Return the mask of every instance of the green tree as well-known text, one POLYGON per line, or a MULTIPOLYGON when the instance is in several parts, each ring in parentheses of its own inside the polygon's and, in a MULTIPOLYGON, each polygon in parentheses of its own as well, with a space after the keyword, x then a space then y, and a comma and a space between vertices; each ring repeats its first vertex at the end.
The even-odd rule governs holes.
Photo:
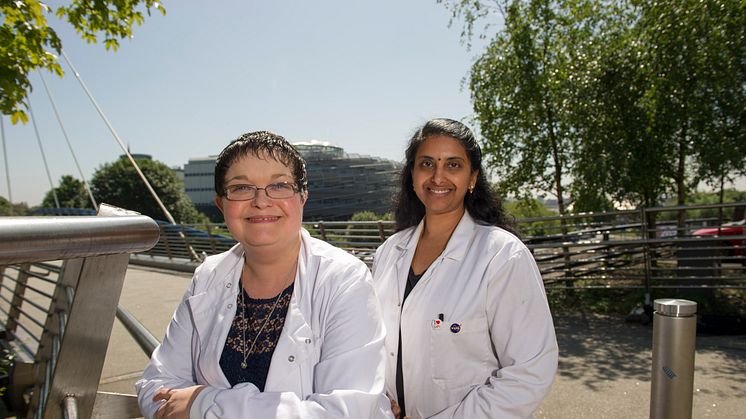
MULTIPOLYGON (((54 188, 58 199, 60 207, 69 208, 87 208, 94 209, 83 182, 70 175, 63 175, 59 182, 59 186, 54 188)), ((54 199, 54 195, 52 189, 46 193, 42 203, 42 207, 50 208, 57 206, 54 199)))
POLYGON ((350 219, 350 221, 389 221, 393 220, 393 216, 391 212, 388 212, 382 215, 377 214, 371 211, 362 211, 354 213, 350 219))
POLYGON ((27 214, 29 210, 28 205, 24 202, 11 204, 6 198, 0 196, 0 216, 22 216, 27 214))
MULTIPOLYGON (((465 20, 464 37, 472 36, 476 21, 482 20, 503 25, 471 68, 469 82, 476 119, 484 139, 484 148, 488 164, 499 176, 498 188, 503 194, 524 197, 536 192, 550 193, 557 198, 559 213, 564 214, 567 208, 566 196, 575 192, 569 175, 573 170, 575 153, 582 130, 577 99, 584 91, 587 79, 579 76, 595 65, 596 56, 588 54, 590 47, 595 47, 610 12, 601 8, 598 1, 590 0, 555 1, 551 0, 478 1, 472 0, 442 1, 453 11, 453 18, 465 20)), ((586 198, 587 202, 600 202, 586 198)))
MULTIPOLYGON (((11 115, 12 122, 27 121, 25 100, 32 87, 27 76, 32 70, 45 69, 61 76, 63 72, 57 57, 62 52, 62 44, 56 33, 47 23, 47 14, 54 12, 48 5, 38 0, 0 0, 0 15, 2 22, 0 29, 0 110, 2 114, 11 115)), ((99 37, 103 38, 106 49, 117 50, 120 39, 131 37, 133 26, 142 24, 144 20, 143 11, 149 15, 154 9, 165 15, 165 9, 157 0, 71 0, 65 5, 58 7, 55 13, 58 17, 65 19, 89 43, 95 43, 99 37)))
POLYGON ((518 200, 509 200, 505 202, 504 207, 505 211, 516 219, 533 218, 547 217, 559 215, 556 212, 551 210, 542 202, 538 199, 534 198, 525 198, 518 200))
MULTIPOLYGON (((692 205, 707 204, 716 204, 727 203, 746 202, 746 191, 740 191, 731 188, 715 192, 708 192, 698 191, 691 194, 689 200, 692 205)), ((736 221, 744 220, 743 210, 743 206, 725 210, 721 208, 715 208, 691 210, 687 211, 687 218, 691 219, 706 218, 718 218, 718 224, 722 224, 725 220, 736 221)))
MULTIPOLYGON (((674 185, 678 205, 686 204, 686 193, 698 184, 695 168, 702 167, 700 175, 719 179, 735 167, 743 167, 744 157, 739 151, 744 149, 746 113, 744 106, 746 102, 746 69, 746 10, 741 0, 689 0, 667 3, 650 0, 639 1, 641 54, 644 60, 648 84, 644 99, 648 117, 648 129, 662 147, 660 151, 671 159, 670 177, 674 185), (736 157, 735 162, 726 157, 730 154, 736 157)), ((679 226, 683 226, 684 211, 679 216, 679 226)))
MULTIPOLYGON (((127 158, 123 157, 112 163, 105 164, 96 170, 91 181, 91 189, 97 201, 136 211, 156 219, 165 219, 164 214, 137 174, 135 169, 127 158)), ((159 197, 172 214, 177 223, 204 223, 208 221, 205 215, 197 211, 193 204, 184 191, 183 181, 179 179, 175 172, 165 164, 156 160, 144 159, 139 159, 137 163, 159 197)))
POLYGON ((610 210, 614 201, 654 207, 665 194, 674 193, 678 204, 686 204, 686 193, 701 181, 723 188, 725 183, 746 169, 746 11, 741 0, 686 0, 679 2, 616 0, 439 0, 452 10, 454 19, 464 19, 464 37, 471 37, 478 20, 504 25, 472 67, 469 81, 476 118, 484 137, 487 162, 496 170, 502 190, 518 195, 544 190, 558 197, 560 212, 564 212, 566 190, 577 210, 610 210))
POLYGON ((475 113, 484 141, 488 164, 500 173, 498 187, 503 193, 518 196, 531 190, 549 192, 556 196, 560 213, 565 213, 566 174, 569 166, 571 127, 566 118, 570 80, 566 68, 572 57, 568 43, 571 39, 570 26, 572 12, 548 0, 512 1, 506 8, 504 29, 497 34, 486 50, 473 65, 469 82, 475 113))
MULTIPOLYGON (((352 214, 345 232, 345 241, 352 243, 357 243, 366 244, 370 246, 374 243, 380 243, 381 229, 383 227, 376 224, 366 224, 363 222, 378 221, 389 221, 393 220, 393 214, 389 212, 382 215, 377 214, 371 211, 363 211, 352 214), (357 224, 354 222, 362 222, 357 224)), ((384 230, 383 235, 387 237, 390 233, 384 230)))
MULTIPOLYGON (((702 45, 703 76, 706 80, 698 80, 701 100, 704 104, 702 112, 693 117, 700 129, 693 145, 696 155, 696 175, 693 183, 697 184, 702 181, 719 190, 720 203, 725 202, 725 185, 739 175, 746 175, 746 91, 743 87, 746 83, 746 10, 741 2, 733 0, 707 4, 704 11, 694 9, 694 13, 703 13, 697 20, 703 20, 702 30, 707 32, 703 39, 698 40, 702 45)), ((698 3, 694 7, 702 7, 698 3)))
POLYGON ((559 220, 532 220, 538 218, 557 216, 558 214, 545 206, 544 203, 535 198, 521 198, 523 199, 506 201, 504 207, 505 211, 516 219, 521 234, 529 237, 534 236, 541 236, 558 233, 560 225, 559 220))
MULTIPOLYGON (((582 119, 573 169, 573 188, 578 210, 594 209, 593 199, 603 200, 604 196, 648 207, 659 205, 660 198, 668 193, 674 193, 678 206, 689 202, 686 194, 702 181, 723 189, 726 182, 744 171, 746 151, 746 96, 744 72, 746 41, 746 14, 736 1, 717 1, 664 3, 648 1, 633 2, 617 1, 604 7, 619 5, 600 41, 587 55, 597 57, 597 64, 580 76, 588 80, 574 101, 582 119)), ((679 227, 683 226, 685 212, 678 213, 679 227)))
POLYGON ((670 159, 656 136, 651 135, 648 129, 648 115, 644 105, 647 80, 642 70, 646 65, 641 59, 639 38, 634 25, 638 12, 623 1, 604 5, 604 12, 599 14, 601 24, 598 30, 591 34, 588 41, 579 45, 579 53, 586 58, 575 64, 571 70, 580 88, 573 93, 572 107, 576 133, 572 169, 573 182, 571 192, 576 211, 596 211, 613 209, 612 201, 627 202, 648 207, 657 205, 659 197, 669 188, 670 159))

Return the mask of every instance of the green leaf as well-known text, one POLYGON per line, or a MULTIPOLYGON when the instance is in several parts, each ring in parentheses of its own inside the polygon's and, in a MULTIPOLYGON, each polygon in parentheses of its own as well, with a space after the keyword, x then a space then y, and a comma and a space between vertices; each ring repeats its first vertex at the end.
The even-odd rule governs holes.
POLYGON ((105 49, 116 51, 119 47, 119 39, 132 37, 132 25, 144 23, 142 10, 149 10, 153 7, 166 14, 160 3, 150 0, 72 0, 66 5, 58 7, 56 11, 37 0, 0 2, 0 14, 3 18, 0 27, 0 103, 0 111, 6 115, 10 115, 13 122, 27 122, 23 103, 32 87, 28 79, 28 73, 34 70, 46 69, 62 77, 63 71, 58 62, 57 56, 49 51, 61 52, 62 44, 54 30, 47 25, 46 14, 53 13, 59 17, 67 20, 86 43, 96 43, 100 36, 103 40, 105 49))
POLYGON ((11 120, 12 124, 17 124, 19 121, 25 124, 26 123, 28 122, 28 117, 25 112, 21 110, 16 110, 18 111, 13 112, 11 116, 11 120))

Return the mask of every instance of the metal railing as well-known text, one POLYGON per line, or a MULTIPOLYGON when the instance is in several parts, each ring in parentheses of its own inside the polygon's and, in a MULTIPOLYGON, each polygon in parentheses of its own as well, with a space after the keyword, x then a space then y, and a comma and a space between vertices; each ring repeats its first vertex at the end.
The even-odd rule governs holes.
MULTIPOLYGON (((743 288, 746 277, 746 238, 741 227, 728 225, 734 221, 742 221, 746 202, 675 207, 661 207, 635 210, 517 219, 516 224, 523 240, 532 251, 548 288, 641 288, 645 289, 698 287, 743 288), (694 234, 699 229, 709 227, 715 230, 704 234, 694 234)), ((304 227, 314 236, 352 253, 370 266, 377 246, 394 233, 394 223, 390 221, 317 221, 304 223, 304 227)), ((184 233, 187 242, 201 254, 215 254, 226 250, 235 244, 224 224, 161 226, 161 241, 148 253, 151 257, 178 260, 189 259, 185 241, 176 232, 184 233)))
MULTIPOLYGON (((2 344, 15 358, 8 393, 15 414, 35 418, 91 417, 95 404, 99 404, 97 389, 130 253, 148 250, 157 243, 159 235, 157 223, 145 216, 87 217, 1 217, 0 222, 0 315, 5 327, 2 344)), ((123 417, 111 413, 108 417, 123 417)), ((121 412, 115 408, 109 412, 121 412)))
POLYGON ((134 316, 129 311, 119 305, 116 312, 116 316, 131 336, 142 350, 145 355, 149 358, 160 343, 156 337, 134 316))

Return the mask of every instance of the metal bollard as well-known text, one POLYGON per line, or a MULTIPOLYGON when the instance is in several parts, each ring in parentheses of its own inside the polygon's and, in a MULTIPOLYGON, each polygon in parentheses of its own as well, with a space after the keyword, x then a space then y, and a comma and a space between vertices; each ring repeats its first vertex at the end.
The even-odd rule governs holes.
POLYGON ((692 410, 695 344, 696 334, 696 317, 697 303, 692 301, 677 299, 658 299, 654 301, 653 330, 652 377, 650 408, 650 419, 671 419, 692 418, 692 410))

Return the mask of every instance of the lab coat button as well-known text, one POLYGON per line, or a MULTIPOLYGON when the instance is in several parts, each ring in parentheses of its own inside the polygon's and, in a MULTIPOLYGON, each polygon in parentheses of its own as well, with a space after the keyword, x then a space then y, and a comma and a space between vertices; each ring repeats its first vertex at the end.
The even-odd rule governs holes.
POLYGON ((306 338, 305 341, 306 344, 310 344, 311 343, 311 339, 310 338, 306 338))
POLYGON ((289 363, 290 362, 294 362, 295 357, 292 355, 291 354, 288 358, 289 363))
POLYGON ((392 357, 396 355, 392 352, 390 352, 390 356, 392 356, 392 357))
POLYGON ((226 286, 226 288, 231 288, 232 286, 232 284, 231 283, 227 283, 226 286))
POLYGON ((232 304, 228 304, 227 309, 230 309, 234 306, 232 304))

